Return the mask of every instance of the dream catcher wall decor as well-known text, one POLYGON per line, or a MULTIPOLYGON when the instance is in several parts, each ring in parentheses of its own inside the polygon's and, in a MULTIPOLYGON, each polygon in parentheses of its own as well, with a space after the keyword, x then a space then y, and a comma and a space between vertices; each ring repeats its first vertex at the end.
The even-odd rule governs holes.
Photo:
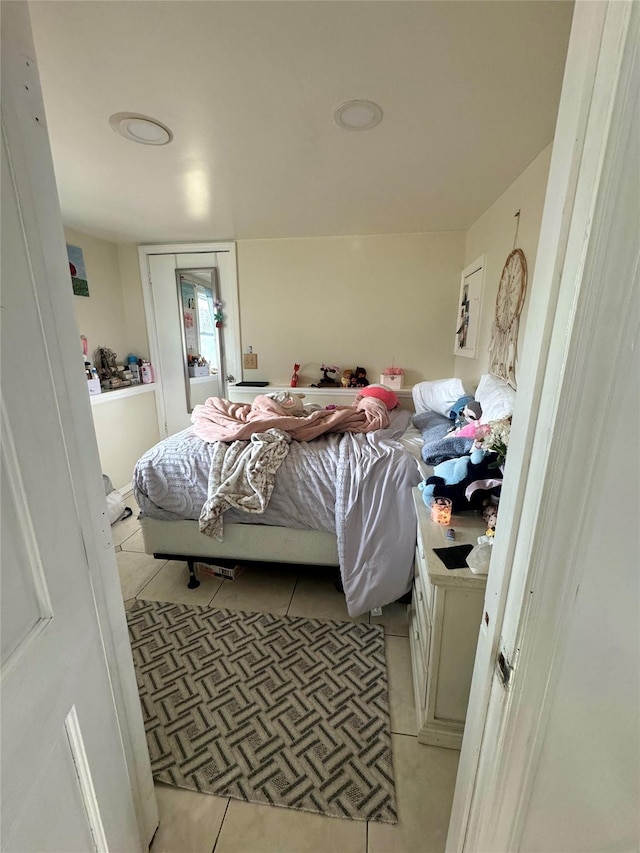
MULTIPOLYGON (((527 282, 527 264, 523 250, 514 248, 508 256, 503 267, 496 300, 495 315, 489 350, 489 371, 504 380, 515 389, 516 385, 515 367, 517 358, 517 346, 520 317, 526 294, 527 282)), ((519 223, 520 210, 516 214, 519 223)))

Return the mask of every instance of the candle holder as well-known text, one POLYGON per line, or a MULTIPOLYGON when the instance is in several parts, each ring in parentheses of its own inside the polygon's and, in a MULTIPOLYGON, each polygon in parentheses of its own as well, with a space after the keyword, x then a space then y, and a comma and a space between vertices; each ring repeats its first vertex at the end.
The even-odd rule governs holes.
POLYGON ((431 506, 431 520, 436 523, 443 526, 449 526, 451 522, 452 507, 452 503, 451 499, 440 497, 434 497, 431 506))

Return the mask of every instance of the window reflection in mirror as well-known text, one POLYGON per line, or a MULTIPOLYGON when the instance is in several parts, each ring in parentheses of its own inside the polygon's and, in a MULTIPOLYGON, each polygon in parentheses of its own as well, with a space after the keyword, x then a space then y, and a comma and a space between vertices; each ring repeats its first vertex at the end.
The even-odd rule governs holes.
POLYGON ((204 402, 209 396, 222 396, 222 328, 216 327, 216 303, 218 299, 218 287, 217 268, 208 269, 180 270, 176 272, 178 291, 178 300, 181 318, 182 346, 187 404, 187 409, 190 413, 196 404, 204 402))

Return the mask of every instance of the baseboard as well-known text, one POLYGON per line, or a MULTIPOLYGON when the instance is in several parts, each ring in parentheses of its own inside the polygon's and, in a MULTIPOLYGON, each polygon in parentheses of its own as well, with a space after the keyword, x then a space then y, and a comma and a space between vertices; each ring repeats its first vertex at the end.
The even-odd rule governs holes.
POLYGON ((134 483, 130 482, 122 486, 117 487, 117 491, 121 494, 123 498, 127 497, 132 493, 133 489, 133 484, 134 483))

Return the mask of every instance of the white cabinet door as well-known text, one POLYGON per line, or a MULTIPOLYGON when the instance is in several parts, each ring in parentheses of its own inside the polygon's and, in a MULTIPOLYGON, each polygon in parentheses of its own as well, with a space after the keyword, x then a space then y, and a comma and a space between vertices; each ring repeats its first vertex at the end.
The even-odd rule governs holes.
MULTIPOLYGON (((52 331, 52 318, 66 299, 71 318, 71 293, 39 86, 30 37, 27 3, 2 8, 2 298, 1 513, 2 529, 1 620, 2 692, 1 701, 2 815, 2 851, 57 853, 142 850, 132 790, 137 782, 129 776, 123 738, 144 737, 141 724, 138 732, 119 724, 114 691, 119 689, 111 678, 105 648, 128 643, 124 623, 120 637, 103 630, 96 601, 101 595, 93 586, 80 514, 88 509, 78 505, 78 480, 71 471, 79 450, 73 428, 63 427, 71 401, 84 391, 81 363, 70 369, 62 355, 66 350, 52 331)), ((90 424, 89 400, 86 396, 86 424, 90 424)))

